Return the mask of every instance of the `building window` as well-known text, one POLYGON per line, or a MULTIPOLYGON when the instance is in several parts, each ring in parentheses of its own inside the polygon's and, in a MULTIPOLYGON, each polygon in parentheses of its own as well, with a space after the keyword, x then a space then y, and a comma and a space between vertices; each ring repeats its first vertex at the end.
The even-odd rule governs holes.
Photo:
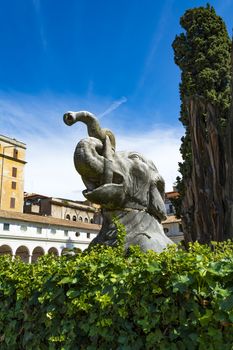
POLYGON ((17 168, 16 167, 12 167, 12 177, 17 177, 17 168))
POLYGON ((87 237, 89 240, 90 236, 90 233, 87 233, 87 237))
POLYGON ((80 235, 80 232, 76 232, 75 235, 77 237, 81 236, 80 235))
POLYGON ((77 219, 75 215, 73 217, 73 221, 77 221, 77 219))
POLYGON ((90 220, 90 224, 91 222, 93 225, 94 221, 92 217, 90 220))
POLYGON ((80 215, 79 220, 81 223, 83 220, 83 219, 80 215))
POLYGON ((169 204, 169 212, 170 214, 174 213, 174 209, 172 204, 169 204))
POLYGON ((70 220, 70 215, 68 213, 66 216, 66 220, 70 220))
POLYGON ((10 229, 10 224, 8 223, 4 223, 3 226, 3 230, 5 231, 9 231, 10 229))
POLYGON ((10 200, 10 208, 13 208, 11 209, 15 208, 15 198, 11 197, 10 200))
POLYGON ((23 231, 27 231, 27 226, 25 225, 21 225, 20 230, 23 231))
POLYGON ((41 234, 42 232, 42 228, 41 227, 37 227, 37 233, 41 234))
POLYGON ((179 224, 179 231, 182 232, 183 232, 183 229, 182 224, 179 224))
POLYGON ((52 228, 51 231, 52 234, 55 234, 56 233, 56 229, 52 228))
POLYGON ((15 149, 13 151, 13 157, 17 159, 18 157, 18 151, 19 150, 15 149))
POLYGON ((16 189, 16 182, 14 181, 12 181, 11 187, 12 189, 16 189))
POLYGON ((88 218, 85 218, 84 222, 87 223, 88 223, 88 218))
POLYGON ((168 228, 164 228, 164 233, 168 233, 169 231, 169 229, 168 228))

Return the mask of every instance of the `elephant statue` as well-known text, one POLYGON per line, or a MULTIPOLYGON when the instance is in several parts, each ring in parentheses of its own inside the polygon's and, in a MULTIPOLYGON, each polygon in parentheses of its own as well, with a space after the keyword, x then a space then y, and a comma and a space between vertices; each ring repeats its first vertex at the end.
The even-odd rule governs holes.
POLYGON ((90 201, 101 205, 103 220, 102 228, 98 234, 92 241, 90 245, 99 244, 103 244, 113 246, 117 246, 117 230, 112 218, 117 218, 126 228, 125 246, 126 252, 131 245, 139 245, 142 251, 153 250, 160 253, 168 245, 173 243, 164 233, 161 223, 166 217, 164 198, 164 181, 152 161, 148 160, 143 156, 136 152, 116 152, 116 147, 115 138, 113 134, 110 130, 101 128, 96 117, 88 111, 80 111, 78 112, 68 112, 64 114, 64 121, 68 126, 80 121, 84 122, 87 126, 89 137, 80 141, 77 145, 74 154, 74 162, 76 170, 81 176, 86 189, 83 191, 83 195, 90 201))

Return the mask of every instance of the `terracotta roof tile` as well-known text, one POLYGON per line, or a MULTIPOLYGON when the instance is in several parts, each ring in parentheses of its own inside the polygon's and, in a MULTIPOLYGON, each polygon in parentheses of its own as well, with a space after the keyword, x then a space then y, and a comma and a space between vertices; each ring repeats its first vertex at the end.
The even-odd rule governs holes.
POLYGON ((174 215, 171 215, 167 216, 166 220, 162 221, 162 224, 166 224, 177 223, 181 223, 181 219, 176 218, 176 216, 174 215))
POLYGON ((175 191, 171 191, 173 192, 166 192, 165 194, 165 198, 175 198, 179 196, 179 193, 175 191))
POLYGON ((0 219, 18 220, 20 221, 50 225, 54 225, 73 228, 78 229, 83 229, 96 230, 96 231, 100 230, 101 226, 96 224, 85 223, 72 221, 61 219, 56 218, 48 216, 42 216, 38 215, 28 214, 17 212, 12 211, 0 210, 0 219))

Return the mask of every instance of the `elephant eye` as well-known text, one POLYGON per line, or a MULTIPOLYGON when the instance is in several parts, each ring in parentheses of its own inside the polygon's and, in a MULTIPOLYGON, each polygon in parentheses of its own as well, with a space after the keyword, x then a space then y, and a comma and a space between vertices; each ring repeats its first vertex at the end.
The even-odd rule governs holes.
POLYGON ((130 157, 128 158, 133 159, 141 159, 141 157, 137 154, 132 154, 128 156, 130 157))

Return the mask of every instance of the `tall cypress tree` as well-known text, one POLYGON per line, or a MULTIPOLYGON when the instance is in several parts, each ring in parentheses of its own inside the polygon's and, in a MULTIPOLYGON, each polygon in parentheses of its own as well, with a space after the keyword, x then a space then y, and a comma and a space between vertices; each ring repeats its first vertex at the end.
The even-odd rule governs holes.
POLYGON ((227 206, 226 195, 227 169, 227 157, 233 156, 232 152, 227 155, 229 148, 226 141, 230 123, 229 110, 231 95, 230 83, 231 73, 231 41, 229 37, 223 20, 217 16, 213 7, 207 6, 187 10, 179 22, 185 31, 176 37, 173 43, 175 62, 181 70, 180 96, 181 102, 180 120, 183 124, 185 129, 185 135, 182 139, 181 150, 183 162, 179 164, 179 170, 182 176, 177 178, 177 185, 180 196, 175 203, 177 214, 181 217, 186 241, 193 241, 198 240, 204 243, 214 240, 222 240, 230 235, 226 226, 227 206))

